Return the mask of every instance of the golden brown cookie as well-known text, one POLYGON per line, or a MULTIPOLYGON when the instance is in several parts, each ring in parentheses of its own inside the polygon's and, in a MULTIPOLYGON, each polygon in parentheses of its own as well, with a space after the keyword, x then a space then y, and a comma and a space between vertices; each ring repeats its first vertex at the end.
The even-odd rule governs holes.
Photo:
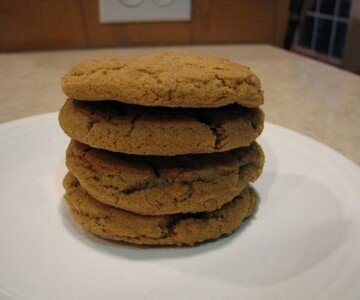
POLYGON ((259 108, 251 109, 244 108, 238 105, 232 105, 214 109, 178 109, 158 107, 148 107, 129 105, 113 101, 91 102, 77 101, 68 99, 60 111, 59 118, 60 124, 65 133, 73 139, 89 145, 93 147, 122 153, 144 155, 160 155, 167 156, 194 153, 204 153, 221 152, 236 148, 250 145, 261 133, 264 125, 264 114, 259 108))
POLYGON ((249 68, 237 63, 218 57, 170 52, 165 52, 140 57, 120 58, 113 58, 107 57, 87 60, 77 65, 62 78, 62 88, 66 95, 72 98, 80 100, 116 100, 126 103, 150 106, 185 107, 218 107, 234 103, 249 107, 257 107, 263 103, 263 95, 259 79, 249 68))
POLYGON ((241 223, 246 218, 253 214, 256 208, 257 200, 255 192, 250 188, 246 188, 241 194, 218 210, 211 212, 192 214, 164 215, 165 216, 145 216, 136 214, 117 208, 105 205, 97 201, 92 197, 82 188, 77 180, 69 173, 65 178, 63 183, 66 190, 65 199, 69 207, 75 218, 85 229, 98 236, 110 240, 119 241, 123 241, 136 244, 153 245, 190 245, 207 240, 220 238, 220 236, 229 234, 235 230, 241 223))
POLYGON ((264 157, 261 147, 255 142, 248 147, 236 149, 228 152, 211 154, 178 156, 170 157, 142 156, 126 155, 92 148, 86 145, 72 141, 67 149, 66 164, 69 170, 73 174, 88 193, 102 203, 144 215, 158 215, 193 212, 214 211, 233 199, 251 182, 255 181, 262 172, 264 157))

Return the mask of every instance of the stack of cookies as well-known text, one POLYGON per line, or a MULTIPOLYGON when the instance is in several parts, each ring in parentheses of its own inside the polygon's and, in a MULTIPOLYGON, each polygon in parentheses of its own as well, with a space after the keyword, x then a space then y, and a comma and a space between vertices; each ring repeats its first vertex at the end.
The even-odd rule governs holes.
POLYGON ((63 77, 62 88, 68 98, 59 115, 60 124, 65 133, 72 139, 66 152, 66 164, 69 170, 63 182, 66 192, 65 199, 74 217, 87 230, 100 237, 111 240, 150 245, 190 245, 231 233, 256 210, 257 202, 256 194, 249 184, 257 179, 262 172, 264 157, 262 149, 254 140, 261 134, 264 123, 264 113, 257 107, 264 102, 259 80, 247 67, 216 57, 175 53, 160 53, 141 57, 119 58, 102 58, 84 61, 76 66, 63 77))

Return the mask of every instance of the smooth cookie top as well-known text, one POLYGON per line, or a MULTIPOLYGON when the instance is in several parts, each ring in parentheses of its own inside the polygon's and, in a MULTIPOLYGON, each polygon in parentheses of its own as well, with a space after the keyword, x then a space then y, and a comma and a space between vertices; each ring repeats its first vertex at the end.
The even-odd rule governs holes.
POLYGON ((137 57, 116 58, 106 57, 87 60, 80 63, 71 69, 62 79, 62 89, 67 96, 79 100, 115 100, 126 103, 148 106, 187 107, 218 107, 234 103, 249 107, 257 107, 263 103, 263 94, 259 78, 247 67, 223 58, 205 55, 199 55, 171 52, 167 52, 137 57))

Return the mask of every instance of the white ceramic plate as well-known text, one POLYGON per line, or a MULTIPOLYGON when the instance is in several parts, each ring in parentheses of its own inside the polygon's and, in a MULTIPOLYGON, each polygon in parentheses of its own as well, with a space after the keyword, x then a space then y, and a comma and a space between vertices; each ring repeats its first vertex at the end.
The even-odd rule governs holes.
POLYGON ((255 185, 261 197, 259 209, 255 217, 248 221, 239 231, 227 238, 192 248, 158 248, 144 249, 107 242, 86 233, 71 218, 62 200, 61 180, 66 171, 64 165, 64 155, 68 140, 57 125, 57 114, 51 113, 0 125, 0 299, 22 298, 27 299, 117 299, 141 298, 156 299, 360 299, 360 169, 340 154, 302 135, 268 123, 260 141, 266 153, 266 165, 264 173, 255 185))

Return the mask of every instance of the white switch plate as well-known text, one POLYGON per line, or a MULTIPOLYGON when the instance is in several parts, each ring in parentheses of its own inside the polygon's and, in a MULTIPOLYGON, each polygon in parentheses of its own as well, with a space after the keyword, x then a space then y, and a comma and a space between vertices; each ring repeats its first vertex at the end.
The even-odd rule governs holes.
POLYGON ((187 21, 191 20, 191 0, 99 0, 100 22, 103 23, 126 23, 131 22, 172 21, 187 21))

